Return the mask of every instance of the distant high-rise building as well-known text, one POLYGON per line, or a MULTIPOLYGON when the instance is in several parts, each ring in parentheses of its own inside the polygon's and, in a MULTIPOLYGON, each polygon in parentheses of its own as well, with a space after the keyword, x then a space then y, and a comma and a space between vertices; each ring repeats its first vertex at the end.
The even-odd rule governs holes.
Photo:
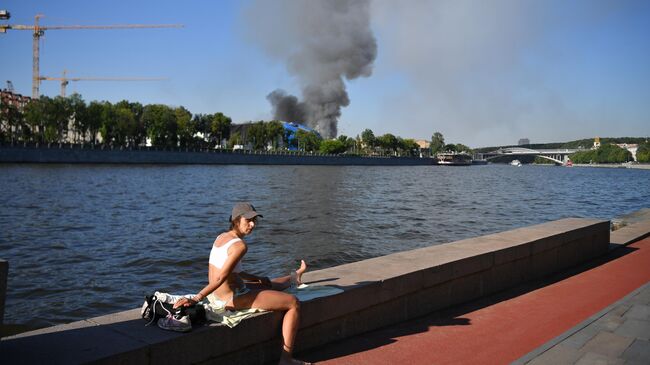
POLYGON ((530 144, 530 140, 527 138, 521 138, 520 140, 519 138, 518 145, 528 145, 530 144))

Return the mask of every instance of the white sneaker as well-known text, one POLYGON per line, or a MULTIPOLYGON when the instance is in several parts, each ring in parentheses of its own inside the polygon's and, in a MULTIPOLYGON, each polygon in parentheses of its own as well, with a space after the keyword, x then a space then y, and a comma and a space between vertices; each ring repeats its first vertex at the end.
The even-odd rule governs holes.
POLYGON ((160 328, 167 330, 181 332, 187 332, 191 330, 192 326, 190 321, 189 316, 184 316, 177 319, 171 315, 164 318, 159 319, 157 323, 160 328))
POLYGON ((173 304, 177 302, 179 300, 183 298, 187 298, 190 299, 197 295, 196 294, 174 295, 166 293, 156 291, 154 294, 159 301, 163 303, 173 304))
POLYGON ((162 293, 157 291, 153 294, 156 298, 157 299, 163 303, 169 303, 173 304, 173 300, 172 302, 169 297, 170 295, 166 293, 162 293))

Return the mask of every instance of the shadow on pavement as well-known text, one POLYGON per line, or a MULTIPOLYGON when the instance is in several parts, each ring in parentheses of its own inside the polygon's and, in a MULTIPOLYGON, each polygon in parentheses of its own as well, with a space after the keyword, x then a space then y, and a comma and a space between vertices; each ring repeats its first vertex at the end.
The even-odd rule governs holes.
MULTIPOLYGON (((471 325, 470 319, 462 317, 467 314, 519 296, 561 281, 573 276, 597 267, 626 255, 639 249, 627 246, 618 248, 601 257, 590 262, 564 271, 545 278, 536 280, 474 301, 459 305, 418 318, 362 334, 297 354, 296 357, 305 361, 315 362, 329 360, 378 348, 396 342, 400 337, 428 332, 435 327, 458 326, 471 325)), ((298 342, 301 337, 298 333, 298 342)))

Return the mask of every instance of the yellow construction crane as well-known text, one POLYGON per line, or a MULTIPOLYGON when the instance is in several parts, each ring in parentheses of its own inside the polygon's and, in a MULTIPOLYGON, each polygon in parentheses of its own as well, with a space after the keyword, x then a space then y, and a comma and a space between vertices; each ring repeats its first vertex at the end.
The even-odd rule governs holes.
POLYGON ((54 77, 40 76, 39 80, 57 81, 61 81, 61 89, 60 95, 64 98, 66 95, 66 87, 70 81, 156 81, 165 80, 168 78, 154 78, 132 77, 67 77, 66 75, 67 71, 64 69, 62 77, 54 77))
MULTIPOLYGON (((166 24, 150 25, 134 24, 112 25, 105 25, 93 26, 85 25, 39 26, 39 19, 45 16, 38 13, 35 17, 34 25, 20 25, 0 24, 0 33, 5 33, 8 29, 21 30, 29 30, 33 31, 33 65, 32 88, 32 98, 37 99, 39 96, 39 87, 41 79, 39 72, 39 43, 40 39, 46 30, 64 30, 87 29, 117 29, 150 28, 182 28, 183 24, 166 24)), ((8 17, 4 17, 0 19, 8 19, 8 17)))

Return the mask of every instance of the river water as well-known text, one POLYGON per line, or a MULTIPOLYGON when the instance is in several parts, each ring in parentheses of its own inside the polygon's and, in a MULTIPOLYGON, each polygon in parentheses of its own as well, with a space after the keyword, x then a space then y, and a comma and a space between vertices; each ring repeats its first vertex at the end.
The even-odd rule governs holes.
POLYGON ((272 276, 288 273, 303 257, 314 270, 392 253, 569 217, 586 217, 610 219, 650 205, 650 170, 581 168, 495 165, 464 167, 427 166, 405 167, 316 166, 286 166, 32 165, 0 164, 0 257, 10 263, 4 323, 43 327, 141 306, 144 295, 159 290, 176 293, 196 292, 207 282, 207 261, 213 238, 228 226, 227 218, 235 201, 251 201, 264 217, 248 241, 249 249, 244 262, 245 271, 272 276))

